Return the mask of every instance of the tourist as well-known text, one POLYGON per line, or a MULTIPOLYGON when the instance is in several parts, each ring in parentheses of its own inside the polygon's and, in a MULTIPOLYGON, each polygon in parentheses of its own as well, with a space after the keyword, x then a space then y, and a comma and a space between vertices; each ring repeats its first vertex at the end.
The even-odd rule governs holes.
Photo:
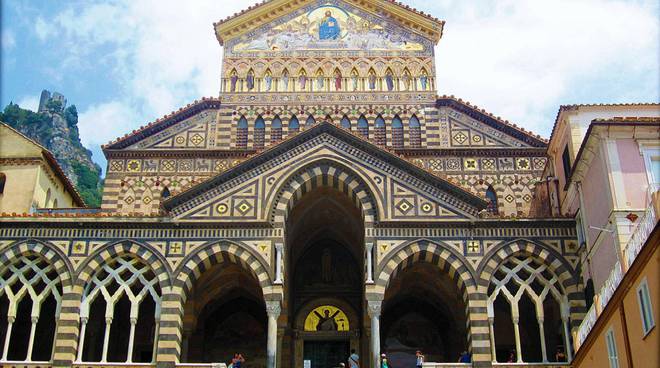
POLYGON ((235 353, 230 365, 231 368, 240 368, 242 367, 242 363, 246 362, 245 361, 244 357, 239 353, 235 353))
POLYGON ((564 354, 563 346, 559 346, 557 349, 555 356, 555 361, 558 362, 563 362, 567 361, 567 358, 565 352, 564 354))
POLYGON ((471 361, 471 356, 467 351, 463 351, 460 356, 458 362, 461 363, 470 363, 471 361))
POLYGON ((360 368, 359 359, 359 357, 355 350, 356 349, 351 349, 351 354, 348 359, 349 367, 350 368, 360 368))
POLYGON ((516 362, 516 352, 515 350, 511 350, 509 358, 507 362, 510 363, 512 363, 516 362))
POLYGON ((381 356, 380 363, 380 368, 391 368, 391 366, 389 365, 387 357, 385 353, 384 352, 381 356))
POLYGON ((418 368, 422 368, 425 358, 421 351, 419 350, 417 350, 415 356, 416 354, 416 367, 418 368))

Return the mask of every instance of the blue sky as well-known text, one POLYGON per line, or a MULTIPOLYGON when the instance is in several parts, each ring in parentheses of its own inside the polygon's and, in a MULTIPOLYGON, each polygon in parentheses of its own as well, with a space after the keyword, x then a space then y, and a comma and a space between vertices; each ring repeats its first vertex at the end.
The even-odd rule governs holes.
MULTIPOLYGON (((99 146, 201 97, 218 95, 222 51, 213 34, 212 23, 252 5, 254 1, 200 0, 193 1, 155 0, 74 1, 34 0, 2 0, 0 100, 3 107, 11 100, 26 108, 36 108, 40 91, 44 88, 61 92, 78 107, 82 142, 93 151, 95 160, 106 170, 99 146)), ((509 0, 487 1, 443 0, 402 0, 407 4, 446 21, 444 36, 435 51, 439 94, 452 94, 548 138, 560 104, 659 101, 659 1, 587 0, 509 0)))

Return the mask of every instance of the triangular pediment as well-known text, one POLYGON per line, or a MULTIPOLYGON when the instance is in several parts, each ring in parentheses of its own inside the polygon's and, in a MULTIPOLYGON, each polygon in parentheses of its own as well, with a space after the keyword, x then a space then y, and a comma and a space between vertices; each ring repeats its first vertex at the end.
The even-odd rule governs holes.
POLYGON ((234 54, 246 52, 274 52, 292 50, 351 49, 365 51, 393 50, 406 51, 431 51, 442 35, 443 22, 408 7, 395 3, 368 0, 358 3, 336 0, 306 0, 293 2, 286 0, 272 0, 215 24, 217 37, 228 53, 234 54))
POLYGON ((506 121, 459 99, 443 96, 436 101, 441 123, 445 125, 449 135, 449 146, 456 148, 544 148, 548 145, 541 137, 506 121))
MULTIPOLYGON (((339 178, 349 176, 355 177, 365 195, 372 199, 376 220, 382 222, 395 221, 442 221, 474 218, 486 205, 485 201, 458 187, 421 169, 406 160, 330 123, 324 122, 273 147, 227 171, 172 198, 163 204, 178 221, 269 222, 274 211, 282 206, 276 202, 282 198, 282 189, 298 175, 303 178, 318 177, 302 184, 299 180, 293 184, 307 186, 325 180, 330 187, 332 179, 327 179, 328 172, 339 178)), ((335 188, 345 184, 334 183, 335 188)))

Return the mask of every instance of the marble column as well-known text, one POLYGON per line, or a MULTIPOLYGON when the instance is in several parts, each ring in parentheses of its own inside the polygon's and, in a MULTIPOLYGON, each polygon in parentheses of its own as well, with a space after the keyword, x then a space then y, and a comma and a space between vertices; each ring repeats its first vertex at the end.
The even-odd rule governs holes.
POLYGON ((367 253, 366 257, 367 265, 367 273, 366 282, 370 284, 374 283, 373 276, 373 250, 374 246, 373 243, 367 243, 366 246, 367 253))
POLYGON ((276 250, 275 265, 275 278, 274 283, 277 284, 282 284, 283 280, 282 275, 282 258, 283 244, 279 243, 276 243, 275 246, 276 250))
POLYGON ((494 331, 494 317, 490 317, 488 318, 489 324, 489 331, 491 347, 491 359, 492 363, 497 363, 496 350, 494 331))
POLYGON ((519 323, 519 316, 515 316, 511 319, 513 319, 514 327, 515 343, 516 347, 517 363, 522 363, 521 342, 520 338, 519 323))
POLYGON ((277 334, 278 330, 277 325, 277 320, 281 312, 281 306, 280 301, 266 301, 266 308, 268 319, 267 346, 267 368, 277 368, 277 334))
POLYGON ((379 368, 380 350, 380 317, 381 311, 382 301, 368 301, 368 313, 371 319, 371 366, 374 368, 379 368))

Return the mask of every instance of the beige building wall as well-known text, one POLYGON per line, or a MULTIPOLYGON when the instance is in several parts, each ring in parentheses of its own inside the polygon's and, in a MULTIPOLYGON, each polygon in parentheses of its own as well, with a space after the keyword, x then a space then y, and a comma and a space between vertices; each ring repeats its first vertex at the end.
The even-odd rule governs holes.
POLYGON ((4 124, 0 124, 0 173, 5 175, 6 180, 3 193, 0 194, 0 213, 28 213, 33 207, 40 208, 64 208, 77 207, 74 197, 67 189, 63 181, 58 177, 45 156, 45 149, 4 124))

